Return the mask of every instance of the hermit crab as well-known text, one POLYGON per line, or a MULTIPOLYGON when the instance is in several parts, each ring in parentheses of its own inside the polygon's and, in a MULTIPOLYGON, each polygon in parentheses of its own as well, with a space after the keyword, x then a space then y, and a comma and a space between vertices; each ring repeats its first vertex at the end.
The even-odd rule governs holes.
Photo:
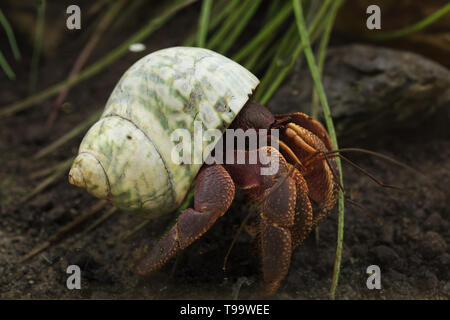
MULTIPOLYGON (((293 250, 299 246, 313 228, 335 206, 337 189, 334 177, 335 164, 333 159, 326 159, 323 154, 333 149, 332 142, 323 126, 303 113, 273 114, 263 106, 250 99, 259 82, 257 78, 242 66, 219 54, 206 49, 187 47, 174 47, 151 53, 134 64, 122 77, 111 94, 102 117, 88 132, 82 142, 69 174, 69 182, 85 189, 96 197, 107 199, 122 209, 146 211, 151 215, 171 214, 182 204, 190 188, 194 187, 194 206, 181 212, 173 226, 136 266, 138 274, 147 275, 162 267, 168 260, 204 234, 229 208, 233 200, 236 188, 244 189, 249 197, 259 202, 254 235, 262 266, 262 291, 269 295, 275 292, 288 271, 293 250), (228 129, 247 131, 252 130, 258 134, 269 131, 278 133, 267 137, 272 143, 254 148, 246 143, 243 147, 230 150, 238 161, 189 163, 174 159, 175 142, 171 133, 181 128, 193 134, 198 120, 204 130, 218 130, 223 133, 228 129), (277 169, 268 174, 263 171, 274 164, 277 169), (262 160, 256 154, 265 156, 269 161, 262 160)), ((199 139, 203 147, 212 145, 205 139, 199 139)), ((225 143, 222 150, 229 144, 225 143)))

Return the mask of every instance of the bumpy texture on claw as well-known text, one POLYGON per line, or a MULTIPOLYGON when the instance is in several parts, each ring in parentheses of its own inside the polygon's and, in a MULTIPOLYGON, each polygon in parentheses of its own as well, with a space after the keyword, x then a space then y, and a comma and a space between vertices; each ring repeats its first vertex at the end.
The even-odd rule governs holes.
POLYGON ((184 249, 207 231, 215 222, 215 221, 227 211, 234 197, 235 188, 232 179, 225 169, 219 165, 213 165, 209 166, 204 166, 199 173, 196 181, 194 198, 194 207, 183 211, 179 217, 176 223, 162 239, 155 245, 151 251, 137 266, 137 272, 142 275, 147 275, 157 270, 179 251, 184 249))
MULTIPOLYGON (((245 164, 232 164, 204 166, 197 177, 194 208, 187 209, 180 216, 174 227, 157 243, 148 256, 141 261, 137 269, 140 274, 146 275, 158 269, 180 250, 184 249, 209 229, 212 225, 228 208, 234 196, 234 187, 242 188, 259 204, 257 208, 258 214, 249 227, 255 239, 254 246, 258 250, 261 261, 263 279, 261 294, 264 298, 273 295, 288 272, 293 250, 302 243, 311 231, 313 226, 322 219, 335 202, 335 186, 331 170, 320 152, 328 151, 326 137, 321 139, 313 132, 293 122, 285 124, 285 130, 281 137, 286 145, 304 166, 301 171, 288 162, 279 151, 271 147, 265 147, 255 150, 235 150, 235 159, 243 157, 245 164), (262 174, 265 168, 278 168, 270 174, 262 174), (270 159, 269 163, 261 162, 261 158, 270 159), (249 159, 258 159, 257 163, 252 164, 249 159)), ((320 134, 320 127, 315 124, 308 126, 320 134)), ((251 115, 242 118, 251 124, 251 115)), ((263 127, 268 125, 270 120, 266 123, 261 122, 263 127)))
MULTIPOLYGON (((311 227, 312 213, 311 205, 308 198, 308 189, 306 183, 296 169, 291 171, 292 167, 276 149, 269 147, 265 147, 260 149, 251 151, 236 151, 236 153, 246 153, 248 158, 252 152, 265 153, 274 161, 278 161, 278 171, 272 175, 261 175, 261 168, 267 166, 260 163, 255 164, 239 165, 227 164, 226 167, 238 187, 246 189, 250 196, 260 202, 258 210, 259 217, 258 230, 255 242, 260 253, 263 275, 262 296, 270 296, 275 292, 288 272, 293 249, 305 238, 311 227), (306 222, 306 226, 301 224, 306 222)), ((273 162, 267 165, 274 166, 273 162)))
MULTIPOLYGON (((333 171, 337 174, 336 162, 332 159, 325 159, 322 153, 332 150, 332 143, 326 131, 318 121, 311 119, 306 115, 301 113, 290 114, 291 122, 286 125, 286 130, 280 135, 280 139, 289 146, 307 170, 302 174, 308 186, 309 194, 310 199, 314 202, 315 210, 314 224, 318 223, 335 206, 337 195, 337 185, 334 179, 333 171)), ((285 154, 288 158, 290 154, 285 154)))

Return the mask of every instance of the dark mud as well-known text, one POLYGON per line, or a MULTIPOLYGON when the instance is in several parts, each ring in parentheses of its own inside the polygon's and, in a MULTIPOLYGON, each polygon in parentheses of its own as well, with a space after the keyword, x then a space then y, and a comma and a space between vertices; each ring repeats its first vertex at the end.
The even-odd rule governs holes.
MULTIPOLYGON (((132 273, 133 263, 156 242, 174 217, 153 223, 127 240, 121 240, 120 235, 142 221, 137 215, 119 211, 90 233, 80 236, 85 225, 48 250, 27 262, 19 265, 14 262, 33 247, 47 239, 61 227, 89 208, 96 201, 82 191, 69 186, 65 179, 25 204, 2 206, 0 257, 0 297, 5 298, 179 298, 232 298, 241 277, 245 277, 252 285, 243 285, 239 298, 248 298, 257 287, 259 272, 257 261, 251 258, 250 238, 243 233, 232 252, 226 273, 222 271, 223 259, 243 217, 239 202, 200 239, 188 248, 177 258, 152 277, 145 279, 132 273), (72 264, 80 265, 82 272, 82 290, 69 291, 66 287, 66 267, 72 264)), ((384 149, 376 150, 396 157, 406 163, 415 164, 437 185, 441 192, 424 180, 408 171, 379 160, 366 159, 361 156, 351 158, 384 181, 415 192, 416 196, 412 197, 399 192, 381 188, 351 168, 345 169, 345 187, 351 196, 382 221, 381 227, 362 211, 347 204, 345 228, 343 261, 338 295, 339 299, 445 299, 449 298, 450 260, 447 244, 450 239, 448 221, 449 193, 444 187, 450 183, 450 141, 435 141, 423 139, 407 145, 400 141, 390 142, 396 153, 384 149), (367 290, 366 285, 366 268, 373 264, 379 265, 382 273, 382 291, 367 290)), ((334 211, 320 227, 317 239, 313 234, 293 256, 291 268, 276 297, 282 299, 327 299, 329 290, 336 242, 337 215, 334 211)), ((21 177, 23 161, 8 164, 8 172, 1 171, 3 185, 8 177, 20 186, 29 183, 27 178, 21 177)), ((15 191, 11 185, 7 192, 15 191)))

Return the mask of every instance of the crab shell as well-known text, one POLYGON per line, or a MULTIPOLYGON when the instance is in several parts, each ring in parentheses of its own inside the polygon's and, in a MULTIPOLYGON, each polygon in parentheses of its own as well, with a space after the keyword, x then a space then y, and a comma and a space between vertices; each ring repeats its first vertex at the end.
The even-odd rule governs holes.
MULTIPOLYGON (((204 129, 220 129, 223 133, 247 101, 259 82, 255 76, 243 67, 222 55, 206 49, 189 47, 173 47, 154 52, 142 58, 127 70, 115 87, 98 122, 93 125, 87 133, 82 142, 69 174, 70 183, 85 189, 96 197, 109 200, 117 207, 128 210, 141 210, 147 212, 167 213, 179 207, 186 195, 202 164, 180 164, 173 160, 171 155, 175 145, 170 136, 177 129, 182 128, 187 129, 194 138, 194 120, 200 120, 204 129)), ((203 141, 204 148, 210 142, 203 141)))

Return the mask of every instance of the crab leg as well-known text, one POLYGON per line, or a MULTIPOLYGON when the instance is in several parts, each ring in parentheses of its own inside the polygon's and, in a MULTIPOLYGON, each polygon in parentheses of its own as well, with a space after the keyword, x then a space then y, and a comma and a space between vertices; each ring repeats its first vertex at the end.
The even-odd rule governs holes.
POLYGON ((250 196, 261 201, 259 210, 258 247, 261 254, 263 278, 262 288, 264 295, 270 295, 275 292, 288 272, 293 248, 292 244, 291 227, 294 226, 294 218, 296 207, 297 192, 296 187, 296 181, 289 175, 292 166, 288 165, 286 161, 283 157, 276 149, 269 147, 265 147, 260 149, 251 151, 236 151, 236 153, 266 152, 270 155, 276 154, 272 158, 279 162, 279 169, 275 174, 269 175, 261 175, 260 170, 264 165, 260 163, 254 164, 240 165, 226 164, 225 167, 230 173, 237 186, 247 190, 250 196))
MULTIPOLYGON (((329 166, 326 159, 322 157, 322 153, 328 151, 326 144, 323 140, 327 141, 327 139, 321 139, 306 128, 295 123, 290 123, 286 125, 286 129, 279 137, 284 141, 307 169, 303 174, 307 183, 310 197, 319 208, 314 212, 321 216, 314 219, 318 221, 323 217, 323 213, 329 211, 334 206, 336 199, 336 186, 333 175, 332 170, 334 170, 335 163, 331 158, 328 162, 334 167, 329 166)), ((322 126, 316 121, 320 126, 316 124, 309 124, 309 128, 314 130, 320 133, 319 128, 322 126)), ((306 121, 302 117, 302 121, 306 121)))
POLYGON ((230 176, 222 166, 217 165, 204 166, 197 175, 194 198, 194 208, 190 208, 183 211, 178 218, 177 222, 169 231, 154 247, 151 251, 137 266, 137 272, 142 275, 147 275, 157 270, 179 251, 184 249, 206 232, 215 222, 215 221, 227 211, 234 197, 235 189, 234 184, 230 176))
POLYGON ((292 120, 290 121, 306 129, 312 133, 320 139, 324 144, 329 151, 334 149, 332 142, 327 132, 320 122, 312 118, 305 114, 300 112, 288 114, 278 114, 274 115, 276 120, 281 119, 288 117, 292 120))
POLYGON ((313 220, 313 212, 312 207, 310 201, 308 197, 308 189, 307 184, 305 180, 298 170, 294 170, 292 177, 295 180, 297 193, 296 206, 295 213, 294 226, 290 228, 292 236, 293 249, 299 247, 309 234, 311 232, 314 221, 313 220))
MULTIPOLYGON (((259 240, 260 242, 262 265, 263 277, 264 281, 263 286, 263 290, 269 295, 273 294, 278 288, 282 279, 285 277, 289 269, 292 251, 292 240, 290 228, 294 223, 296 191, 295 181, 289 176, 284 183, 277 187, 276 183, 267 189, 265 193, 267 195, 262 203, 260 217, 261 216, 260 236, 259 240)), ((279 179, 284 177, 278 176, 279 179)))

